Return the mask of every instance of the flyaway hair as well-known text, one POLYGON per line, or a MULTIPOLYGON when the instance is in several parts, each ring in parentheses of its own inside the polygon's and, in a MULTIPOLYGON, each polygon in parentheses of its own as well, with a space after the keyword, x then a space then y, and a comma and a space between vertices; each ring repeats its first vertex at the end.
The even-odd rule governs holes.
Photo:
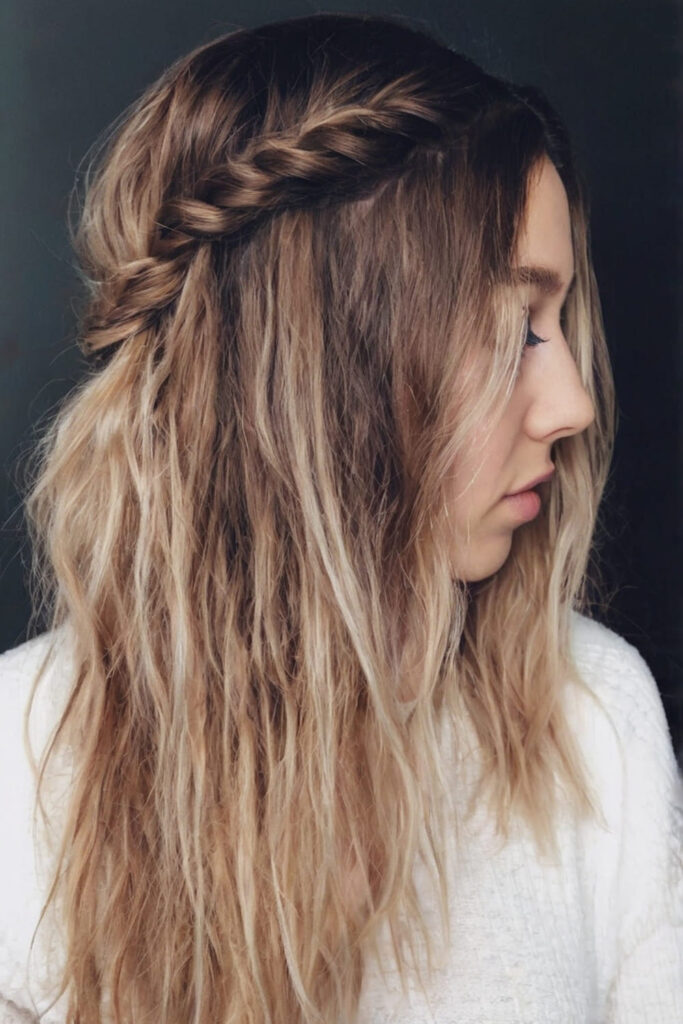
POLYGON ((448 883, 443 854, 449 786, 438 746, 444 721, 477 738, 483 770, 471 806, 488 801, 504 837, 514 820, 529 828, 542 855, 553 855, 557 809, 597 814, 559 696, 568 679, 583 685, 569 650, 570 614, 588 603, 599 508, 615 435, 613 386, 590 250, 587 197, 560 119, 540 92, 493 77, 431 35, 399 18, 322 14, 227 33, 176 61, 117 121, 92 158, 74 237, 84 288, 78 336, 88 367, 40 436, 26 467, 26 515, 32 543, 34 617, 70 640, 75 664, 68 701, 38 770, 43 781, 60 752, 70 754, 73 773, 68 805, 56 831, 54 882, 46 903, 60 906, 68 945, 61 990, 69 992, 69 1024, 327 1024, 354 1020, 366 952, 386 926, 405 974, 435 942, 423 920, 412 873, 417 860, 427 864, 445 916, 448 883), (553 161, 568 194, 577 282, 565 306, 565 336, 597 415, 587 431, 557 441, 549 500, 536 520, 515 533, 509 559, 496 575, 475 586, 451 578, 448 562, 447 478, 481 424, 506 405, 525 337, 511 266, 530 185, 544 155, 553 161))

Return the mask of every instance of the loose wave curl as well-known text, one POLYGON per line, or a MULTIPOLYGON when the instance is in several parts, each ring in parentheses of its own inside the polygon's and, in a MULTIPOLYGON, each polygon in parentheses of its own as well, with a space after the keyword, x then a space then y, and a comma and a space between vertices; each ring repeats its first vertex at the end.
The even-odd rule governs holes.
POLYGON ((40 437, 28 463, 25 505, 33 552, 31 597, 56 637, 68 634, 75 665, 65 709, 40 762, 39 791, 59 750, 71 756, 71 786, 46 907, 60 903, 67 953, 60 993, 69 992, 69 1024, 189 1024, 352 1021, 357 1007, 366 953, 388 924, 402 973, 417 963, 415 933, 431 948, 412 873, 417 859, 428 865, 446 923, 445 792, 458 781, 447 775, 440 746, 444 720, 463 744, 469 727, 481 753, 481 775, 467 813, 487 798, 504 837, 514 817, 531 829, 541 854, 553 851, 557 809, 597 814, 560 697, 568 680, 585 687, 570 652, 570 614, 588 602, 588 569, 615 430, 613 386, 589 244, 587 200, 561 121, 539 91, 500 80, 400 18, 324 14, 230 32, 176 61, 107 134, 95 175, 89 174, 75 242, 87 291, 78 332, 92 363, 40 437), (515 533, 510 558, 494 576, 476 586, 452 579, 447 556, 447 473, 466 450, 474 427, 505 406, 525 340, 510 270, 531 178, 546 154, 563 179, 570 206, 577 284, 567 302, 565 335, 597 414, 586 432, 557 441, 548 502, 536 520, 515 533))

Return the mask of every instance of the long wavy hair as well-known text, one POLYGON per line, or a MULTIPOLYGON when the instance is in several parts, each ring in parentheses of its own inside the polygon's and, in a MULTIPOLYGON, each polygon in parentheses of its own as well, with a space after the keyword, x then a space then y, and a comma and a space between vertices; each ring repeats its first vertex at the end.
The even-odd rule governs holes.
POLYGON ((600 815, 560 698, 568 679, 587 689, 570 650, 572 609, 585 610, 596 575, 597 512, 606 483, 615 427, 613 383, 590 254, 587 195, 561 121, 540 91, 492 76, 433 36, 397 17, 318 15, 229 32, 175 61, 106 134, 90 162, 74 240, 86 294, 79 312, 79 342, 90 361, 26 457, 25 507, 33 554, 30 583, 35 617, 69 640, 73 661, 63 712, 36 767, 39 795, 60 750, 72 764, 68 802, 57 831, 52 885, 43 909, 59 905, 66 946, 60 996, 68 992, 69 1024, 133 1024, 236 1024, 353 1021, 366 959, 386 927, 402 976, 420 964, 415 934, 431 949, 413 866, 426 864, 448 934, 446 833, 457 826, 445 797, 460 784, 443 755, 445 722, 458 749, 474 736, 480 770, 467 810, 488 806, 504 839, 514 820, 532 831, 541 856, 554 854, 557 812, 600 815), (519 368, 526 330, 511 269, 532 175, 546 155, 559 171, 569 202, 577 282, 564 308, 564 334, 597 414, 588 429, 554 444, 556 471, 540 516, 514 533, 510 557, 497 573, 475 585, 452 578, 448 556, 447 480, 478 427, 504 408, 519 368))

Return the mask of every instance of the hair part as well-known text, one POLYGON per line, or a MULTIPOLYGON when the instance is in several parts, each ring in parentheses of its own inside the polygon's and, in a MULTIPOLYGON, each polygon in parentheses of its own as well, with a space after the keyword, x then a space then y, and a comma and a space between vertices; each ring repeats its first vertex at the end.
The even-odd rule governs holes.
POLYGON ((448 931, 446 834, 461 824, 448 809, 448 789, 458 786, 442 758, 444 722, 453 728, 458 750, 474 737, 482 769, 467 814, 488 799, 503 837, 515 818, 552 854, 559 799, 583 817, 596 811, 561 699, 565 679, 585 687, 569 651, 570 612, 588 603, 588 565, 613 442, 613 387, 589 245, 587 202, 562 124, 539 92, 499 80, 398 17, 316 15, 223 35, 177 61, 136 102, 106 139, 88 186, 74 239, 86 291, 79 338, 92 364, 39 439, 27 470, 34 606, 57 635, 68 629, 75 664, 68 700, 38 769, 41 785, 60 749, 73 754, 73 784, 46 906, 61 898, 68 942, 61 992, 69 990, 69 1021, 98 1024, 106 1002, 113 1022, 351 1021, 358 1003, 365 956, 388 926, 402 974, 434 951, 412 874, 417 859, 427 864, 448 931), (507 564, 480 586, 452 579, 445 554, 447 476, 477 427, 503 406, 513 382, 524 340, 510 270, 532 173, 546 155, 559 169, 570 203, 577 285, 567 303, 566 337, 597 415, 585 433, 557 441, 551 499, 535 522, 516 534, 507 564))

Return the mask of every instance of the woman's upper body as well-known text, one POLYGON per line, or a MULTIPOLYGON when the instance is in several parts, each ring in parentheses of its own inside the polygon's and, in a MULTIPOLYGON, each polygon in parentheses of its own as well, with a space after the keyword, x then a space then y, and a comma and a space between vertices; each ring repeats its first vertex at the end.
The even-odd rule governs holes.
MULTIPOLYGON (((195 49, 158 76, 111 133, 87 189, 75 241, 86 292, 78 338, 92 364, 37 444, 24 505, 34 549, 35 607, 51 610, 48 626, 75 623, 73 685, 49 763, 49 808, 59 836, 49 907, 63 926, 68 1017, 94 1024, 112 1011, 116 1022, 318 1024, 351 1020, 680 1021, 680 786, 657 687, 641 658, 617 636, 575 615, 592 580, 591 551, 615 433, 615 393, 590 248, 588 197, 562 119, 539 90, 500 80, 425 32, 384 17, 322 14, 228 33, 195 49), (415 932, 432 946, 434 907, 451 923, 452 940, 425 1000, 378 975, 368 941, 415 932), (485 813, 471 835, 459 818, 463 802, 482 810, 467 775, 492 786, 497 824, 525 823, 501 850, 485 813), (558 862, 546 861, 541 850, 560 814, 558 862), (587 817, 589 770, 607 822, 587 817), (441 888, 427 888, 419 856, 432 857, 441 888), (592 685, 581 690, 576 660, 592 685)), ((44 640, 37 638, 1 661, 6 792, 5 999, 26 1007, 26 952, 50 871, 30 839, 32 783, 21 744, 21 711, 44 640)), ((61 665, 36 709, 46 731, 59 710, 61 665)), ((36 951, 36 965, 59 971, 61 945, 36 951)), ((411 942, 395 945, 397 973, 407 983, 411 942)))
MULTIPOLYGON (((659 692, 648 666, 635 647, 603 625, 575 612, 572 616, 572 648, 584 678, 603 703, 612 723, 584 695, 569 687, 562 691, 608 826, 578 824, 569 817, 560 823, 560 863, 541 863, 527 834, 516 830, 504 845, 495 835, 485 814, 475 815, 461 841, 449 850, 450 922, 452 940, 424 993, 417 983, 404 993, 388 959, 385 977, 375 957, 366 962, 358 1019, 369 1024, 437 1021, 441 1024, 523 1024, 589 1022, 605 1024, 678 1024, 683 1018, 683 789, 659 692)), ((40 929, 32 957, 29 945, 44 897, 49 855, 33 835, 34 781, 23 738, 23 718, 32 678, 46 650, 49 634, 45 633, 0 655, 0 814, 4 834, 0 851, 0 1021, 13 1024, 32 1020, 49 1005, 50 977, 60 958, 54 922, 40 929)), ((67 676, 68 650, 62 643, 38 689, 29 735, 38 754, 56 720, 67 676)), ((443 753, 453 782, 454 808, 464 799, 475 751, 454 751, 446 738, 443 753)), ((438 925, 438 916, 418 864, 415 870, 427 917, 438 925)), ((63 1024, 64 996, 42 1019, 48 1024, 63 1024)))

